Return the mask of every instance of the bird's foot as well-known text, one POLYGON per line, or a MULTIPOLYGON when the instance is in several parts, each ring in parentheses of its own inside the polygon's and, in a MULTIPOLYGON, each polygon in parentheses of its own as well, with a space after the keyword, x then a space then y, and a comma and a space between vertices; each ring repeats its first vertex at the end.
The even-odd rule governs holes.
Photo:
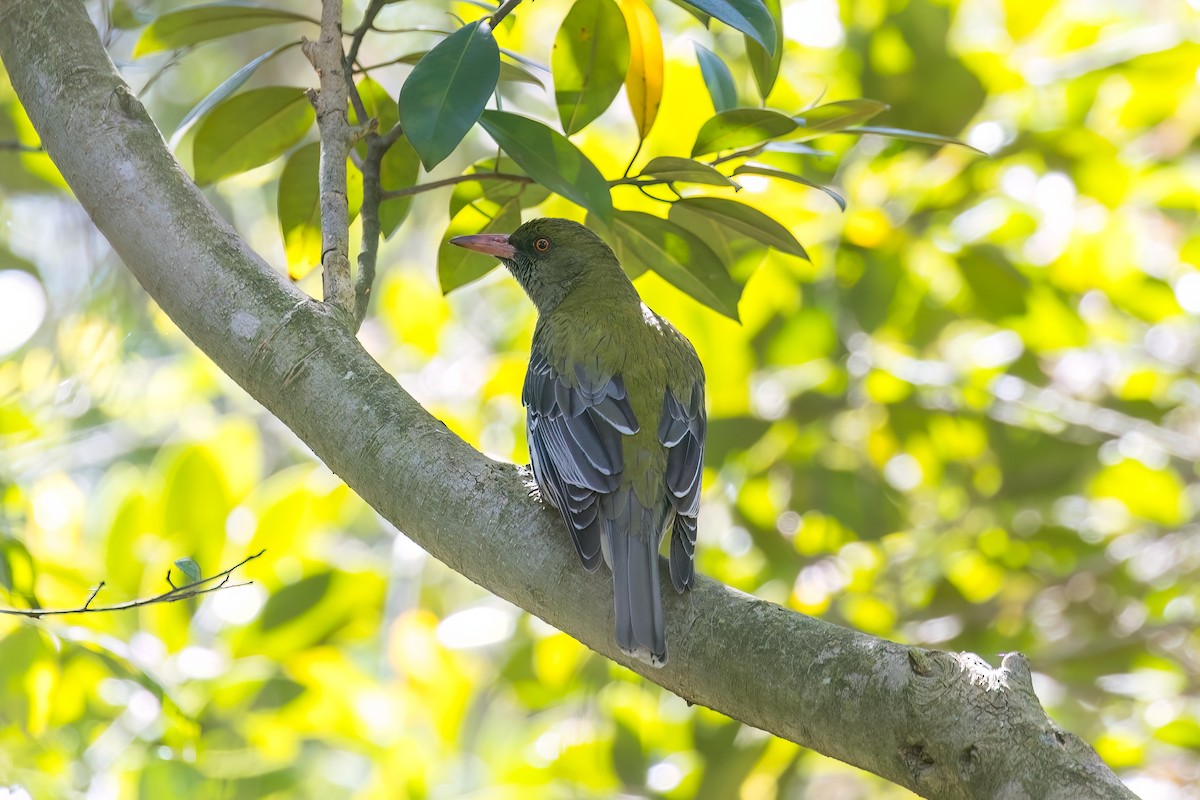
POLYGON ((533 474, 531 465, 524 465, 517 468, 519 474, 523 480, 529 497, 538 502, 544 502, 540 488, 537 484, 533 474))

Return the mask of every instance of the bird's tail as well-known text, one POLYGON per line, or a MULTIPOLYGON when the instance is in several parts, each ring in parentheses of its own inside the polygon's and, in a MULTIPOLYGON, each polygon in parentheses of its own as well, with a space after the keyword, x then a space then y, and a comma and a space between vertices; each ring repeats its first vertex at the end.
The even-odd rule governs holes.
POLYGON ((604 535, 605 553, 613 574, 615 605, 615 631, 617 643, 623 652, 655 667, 661 667, 667 663, 666 637, 659 578, 659 540, 661 531, 655 524, 653 512, 642 507, 631 489, 617 492, 606 520, 604 535))

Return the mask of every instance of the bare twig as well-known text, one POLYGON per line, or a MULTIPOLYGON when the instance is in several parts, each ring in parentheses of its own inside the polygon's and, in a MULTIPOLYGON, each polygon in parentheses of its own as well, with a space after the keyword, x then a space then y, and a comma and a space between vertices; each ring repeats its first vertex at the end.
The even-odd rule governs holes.
POLYGON ((322 0, 321 35, 316 41, 305 40, 302 44, 303 51, 316 70, 319 78, 319 89, 315 103, 320 137, 320 201, 322 240, 323 295, 326 303, 347 325, 352 323, 355 305, 349 256, 349 220, 346 165, 348 152, 363 132, 353 130, 347 118, 348 93, 341 29, 342 3, 338 0, 322 0))
POLYGON ((6 141, 0 141, 0 151, 33 152, 42 152, 43 148, 39 145, 26 145, 17 141, 4 140, 6 141))
POLYGON ((415 195, 440 188, 470 181, 487 180, 500 180, 516 183, 529 184, 535 182, 531 177, 519 175, 502 173, 482 172, 461 175, 397 190, 386 191, 382 193, 382 199, 391 199, 415 195))
POLYGON ((228 580, 233 572, 265 553, 264 549, 244 559, 232 567, 211 576, 176 588, 171 582, 169 569, 167 581, 172 588, 168 591, 158 595, 108 606, 92 607, 91 604, 99 592, 105 585, 103 581, 93 590, 85 603, 80 607, 63 609, 14 609, 0 608, 0 614, 37 619, 48 616, 58 616, 72 614, 113 612, 131 609, 156 604, 169 603, 210 593, 225 588, 232 588, 248 585, 250 582, 229 585, 228 580))
POLYGON ((491 26, 494 28, 519 5, 522 0, 506 0, 491 17, 491 26))

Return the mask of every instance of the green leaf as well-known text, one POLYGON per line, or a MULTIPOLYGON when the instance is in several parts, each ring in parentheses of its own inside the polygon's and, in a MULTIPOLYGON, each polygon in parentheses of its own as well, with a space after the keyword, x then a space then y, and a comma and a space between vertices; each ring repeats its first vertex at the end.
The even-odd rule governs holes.
POLYGON ((114 0, 109 15, 109 25, 119 30, 137 30, 153 20, 153 15, 147 14, 140 9, 133 9, 126 0, 114 0))
POLYGON ((796 115, 796 120, 804 130, 797 138, 802 140, 824 133, 837 132, 866 121, 887 110, 889 106, 878 101, 867 99, 855 99, 834 102, 814 107, 796 115))
MULTIPOLYGON (((384 191, 393 191, 410 187, 416 185, 420 167, 419 157, 407 138, 401 137, 387 150, 382 159, 380 172, 381 184, 384 191)), ((412 205, 413 196, 386 199, 381 203, 379 211, 381 231, 385 238, 390 237, 406 217, 412 205)))
POLYGON ((510 233, 521 225, 520 200, 514 195, 497 203, 486 197, 479 198, 463 206, 453 217, 438 250, 438 273, 440 286, 444 294, 481 278, 499 265, 499 261, 494 257, 478 253, 450 244, 450 239, 456 236, 483 233, 510 233))
POLYGON ((641 175, 673 181, 731 187, 737 188, 737 184, 711 166, 691 159, 664 156, 652 159, 641 171, 641 175))
POLYGON ((701 127, 691 153, 693 157, 702 154, 748 146, 789 134, 798 127, 797 121, 783 114, 767 109, 740 108, 722 112, 708 119, 701 127))
POLYGON ((520 64, 503 61, 500 62, 499 82, 520 83, 534 85, 544 89, 544 83, 532 73, 520 64))
POLYGON ((702 239, 677 224, 643 212, 617 211, 614 215, 611 228, 618 244, 615 251, 623 264, 627 259, 638 268, 652 270, 699 302, 734 320, 739 320, 737 306, 742 289, 730 277, 722 261, 702 239))
MULTIPOLYGON (((321 263, 322 240, 319 184, 320 143, 311 143, 298 149, 289 156, 279 180, 278 189, 278 214, 290 276, 294 280, 301 279, 321 263)), ((351 220, 358 214, 362 196, 362 176, 358 169, 348 163, 347 174, 347 192, 351 220)))
POLYGON ((776 26, 768 10, 761 0, 686 0, 686 4, 692 6, 725 23, 754 39, 771 54, 775 52, 776 26))
POLYGON ((736 87, 730 70, 721 58, 698 42, 693 41, 702 76, 716 112, 720 113, 737 108, 738 102, 736 87))
POLYGON ((792 234, 782 225, 759 210, 733 200, 708 197, 696 197, 676 201, 672 206, 672 212, 679 208, 707 217, 726 227, 785 253, 807 259, 808 255, 792 234))
POLYGON ((465 26, 439 43, 419 61, 403 85, 399 95, 399 115, 406 134, 427 170, 432 169, 452 152, 474 124, 497 85, 500 67, 498 46, 485 19, 465 26))
MULTIPOLYGON (((550 191, 535 182, 522 182, 490 179, 464 181, 455 185, 450 199, 449 210, 452 217, 468 204, 482 198, 498 204, 511 199, 517 199, 522 209, 538 205, 546 200, 550 195, 550 191)), ((475 174, 483 175, 493 173, 524 176, 524 171, 511 158, 503 157, 497 159, 493 157, 478 161, 464 172, 464 176, 475 174)))
MULTIPOLYGON (((448 242, 453 236, 480 233, 510 233, 521 224, 521 210, 544 202, 551 193, 538 183, 522 183, 490 179, 464 182, 455 185, 449 204, 451 224, 439 247, 438 256, 439 281, 444 294, 482 277, 499 265, 497 259, 452 245, 448 242)), ((463 175, 495 173, 524 175, 519 166, 509 157, 482 159, 466 171, 463 175)))
POLYGON ((817 189, 829 195, 839 206, 844 213, 846 206, 846 201, 840 194, 831 189, 796 174, 761 166, 748 164, 738 166, 734 171, 733 175, 744 174, 754 174, 787 180, 817 189))
POLYGON ((530 176, 547 188, 595 213, 603 219, 611 219, 613 211, 609 186, 595 166, 565 137, 538 121, 512 113, 489 110, 480 115, 480 124, 505 152, 530 176))
MULTIPOLYGON (((380 166, 380 180, 383 191, 393 191, 415 186, 420 170, 420 159, 408 139, 402 136, 394 142, 383 155, 380 166)), ((357 85, 359 94, 368 117, 378 119, 380 132, 388 132, 399 120, 398 105, 382 85, 370 77, 364 77, 357 85)), ((386 238, 391 236, 407 216, 413 201, 413 196, 385 199, 379 207, 379 218, 382 235, 386 238)), ((355 146, 361 158, 365 157, 367 148, 364 141, 355 146)), ((352 106, 349 114, 352 121, 359 122, 352 106)))
POLYGON ((170 146, 174 148, 191 127, 201 118, 216 106, 242 87, 261 64, 282 52, 300 43, 296 41, 283 44, 257 57, 239 69, 215 88, 185 115, 170 138, 170 146))
POLYGON ((237 3, 216 3, 186 8, 161 15, 145 28, 134 47, 133 54, 135 58, 151 53, 189 46, 266 26, 296 22, 309 22, 318 25, 318 21, 304 15, 278 9, 237 3))
MULTIPOLYGON (((512 63, 501 60, 498 79, 501 82, 511 82, 524 83, 544 87, 544 83, 519 63, 512 63)), ((400 57, 396 62, 415 66, 428 51, 420 51, 400 57)))
MULTIPOLYGON (((378 120, 378 131, 382 134, 390 130, 399 120, 399 114, 397 102, 379 82, 369 76, 365 76, 357 82, 356 86, 366 114, 368 118, 374 118, 378 120)), ((349 111, 349 117, 352 122, 358 124, 364 121, 358 119, 352 105, 349 111)), ((358 146, 360 154, 365 155, 366 149, 365 143, 360 142, 358 146)))
POLYGON ((184 558, 176 559, 174 562, 175 567, 183 574, 186 584, 193 584, 201 580, 201 571, 199 566, 195 560, 189 557, 184 558))
POLYGON ((270 631, 313 610, 329 592, 333 577, 331 571, 322 571, 304 577, 277 590, 270 595, 259 619, 259 626, 262 631, 270 631))
POLYGON ((564 19, 556 35, 552 52, 551 67, 555 91, 555 100, 564 131, 569 136, 584 128, 609 107, 624 82, 630 61, 630 42, 624 17, 614 0, 577 0, 564 19))
POLYGON ((921 143, 940 145, 954 145, 963 147, 986 156, 990 154, 956 138, 936 134, 889 127, 873 126, 858 126, 844 129, 840 133, 853 134, 873 134, 898 139, 921 143))
POLYGON ((314 121, 314 111, 303 89, 291 87, 267 87, 244 92, 220 103, 205 118, 197 131, 193 151, 196 183, 205 185, 268 163, 281 155, 302 138, 314 121))
POLYGON ((765 101, 776 81, 780 69, 783 52, 783 32, 780 0, 763 0, 775 24, 774 48, 770 51, 762 46, 753 38, 747 35, 745 39, 747 57, 750 63, 760 97, 765 101))

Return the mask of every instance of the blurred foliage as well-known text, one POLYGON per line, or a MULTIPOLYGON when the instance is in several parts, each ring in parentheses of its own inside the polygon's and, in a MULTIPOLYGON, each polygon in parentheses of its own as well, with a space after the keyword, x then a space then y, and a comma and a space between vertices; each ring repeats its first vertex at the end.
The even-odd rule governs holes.
MULTIPOLYGON (((1200 381, 1200 237, 1195 140, 1200 121, 1198 13, 1188 5, 962 0, 784 0, 778 13, 786 36, 777 79, 763 47, 742 59, 745 36, 664 1, 651 4, 665 35, 663 101, 636 164, 682 153, 716 109, 768 87, 774 109, 866 96, 891 105, 871 123, 961 137, 991 155, 849 134, 759 153, 760 164, 834 186, 848 209, 806 186, 743 173, 736 199, 779 220, 813 259, 711 237, 738 288, 741 326, 692 300, 651 272, 637 279, 644 298, 692 338, 709 372, 711 431, 698 557, 700 570, 745 591, 898 641, 983 654, 1020 650, 1032 658, 1040 697, 1059 723, 1087 738, 1144 798, 1194 798, 1200 781, 1200 535, 1200 381)), ((40 152, 30 125, 0 73, 0 295, 0 601, 12 606, 77 606, 102 579, 106 602, 157 593, 174 559, 190 557, 209 575, 266 546, 245 573, 255 584, 176 605, 45 622, 0 621, 0 787, 20 785, 34 797, 477 797, 852 798, 909 796, 864 774, 681 702, 482 591, 424 555, 385 524, 179 334, 123 271, 40 152)), ((501 275, 443 297, 435 254, 453 212, 499 219, 584 213, 565 199, 475 182, 424 196, 395 214, 363 343, 438 417, 491 456, 526 461, 519 392, 534 316, 518 289, 501 275)), ((134 60, 142 25, 175 5, 95 4, 109 49, 166 134, 244 64, 313 28, 285 17, 222 40, 201 45, 202 56, 167 52, 179 30, 163 23, 134 60)), ((254 168, 207 188, 211 200, 280 271, 289 268, 275 204, 284 151, 314 139, 265 142, 254 168)), ((396 54, 429 51, 452 28, 444 6, 387 5, 379 27, 407 32, 367 37, 361 59, 392 98, 413 67, 396 54)), ((605 176, 621 175, 645 126, 618 102, 571 139, 605 176)), ((495 31, 500 46, 544 64, 569 4, 523 5, 495 31)), ((296 47, 278 50, 230 90, 312 85, 311 69, 296 47)), ((505 105, 553 121, 560 108, 551 90, 500 75, 505 105)), ((458 174, 497 153, 470 136, 428 179, 458 174)), ((614 186, 613 201, 628 214, 661 212, 637 187, 614 186)), ((191 166, 211 116, 177 134, 176 151, 191 166)), ((447 273, 464 283, 482 272, 465 262, 447 273)), ((414 153, 392 172, 416 180, 414 153)), ((478 7, 454 3, 449 10, 476 19, 478 7)))

